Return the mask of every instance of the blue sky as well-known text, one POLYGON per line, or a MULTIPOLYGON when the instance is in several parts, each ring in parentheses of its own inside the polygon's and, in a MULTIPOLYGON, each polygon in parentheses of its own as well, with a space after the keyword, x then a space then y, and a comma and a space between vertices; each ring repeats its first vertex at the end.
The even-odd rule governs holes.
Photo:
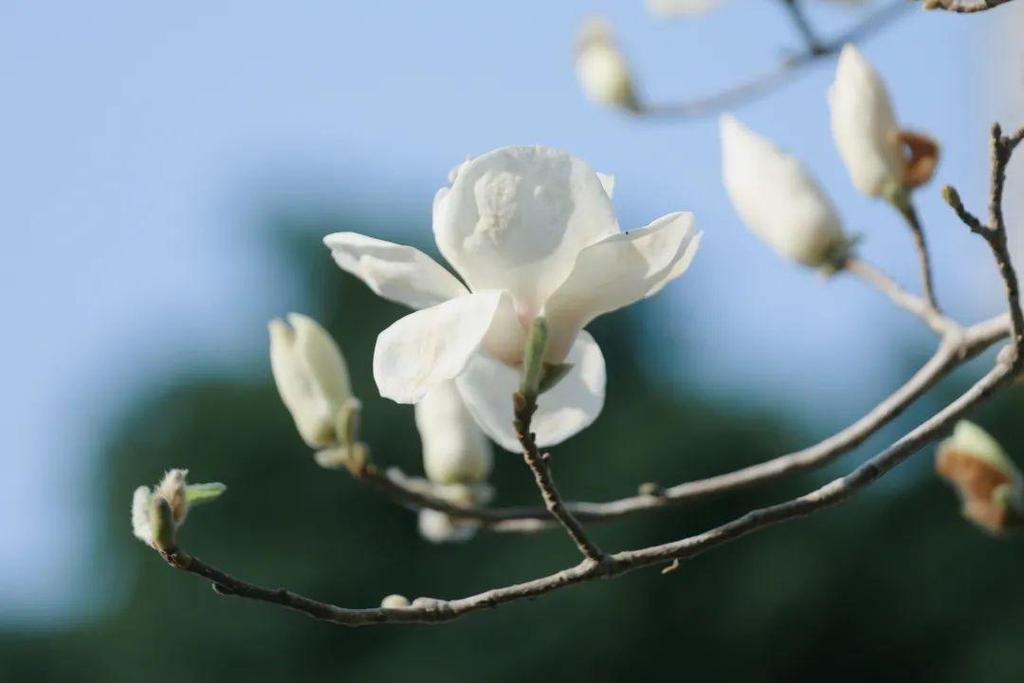
MULTIPOLYGON (((163 381, 198 350, 225 367, 243 367, 265 350, 265 320, 290 309, 298 298, 259 239, 261 211, 276 203, 327 205, 428 231, 431 197, 461 158, 507 144, 546 144, 565 148, 617 177, 616 203, 623 226, 637 226, 671 210, 693 210, 706 236, 691 273, 654 303, 666 324, 652 342, 684 337, 691 343, 680 367, 712 391, 748 402, 782 401, 819 423, 823 434, 864 410, 872 398, 894 385, 907 342, 928 340, 917 326, 850 281, 827 282, 778 260, 742 229, 721 188, 716 121, 643 123, 588 105, 575 85, 572 40, 583 17, 598 12, 612 19, 644 90, 657 100, 704 94, 774 62, 797 38, 770 0, 737 0, 698 22, 658 22, 636 2, 298 2, 59 2, 5 3, 0 11, 0 150, 0 216, 6 247, 0 254, 0 297, 9 330, 0 340, 7 390, 0 397, 6 494, 0 497, 0 619, 20 621, 63 613, 82 580, 74 559, 94 538, 89 455, 125 396, 163 381)), ((999 39, 994 29, 1021 7, 971 19, 915 12, 862 46, 893 89, 898 115, 910 127, 930 132, 945 144, 939 180, 959 185, 966 200, 979 202, 984 190, 987 127, 998 104, 978 70, 979 44, 999 39)), ((742 120, 803 158, 830 193, 851 231, 866 233, 863 253, 909 284, 916 274, 907 233, 887 208, 854 193, 831 144, 824 93, 834 64, 827 60, 769 98, 736 110, 742 120)), ((971 318, 999 310, 997 282, 984 249, 953 221, 937 197, 937 182, 921 196, 921 210, 935 245, 940 297, 955 312, 971 318)), ((815 3, 813 15, 827 33, 853 20, 857 14, 815 3)))

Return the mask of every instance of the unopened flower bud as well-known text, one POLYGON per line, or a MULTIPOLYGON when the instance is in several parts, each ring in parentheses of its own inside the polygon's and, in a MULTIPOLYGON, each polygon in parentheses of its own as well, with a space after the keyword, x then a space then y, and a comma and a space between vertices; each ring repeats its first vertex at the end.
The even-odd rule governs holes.
POLYGON ((855 187, 865 195, 883 197, 896 204, 904 200, 905 193, 930 179, 938 162, 938 146, 935 141, 921 134, 900 130, 893 109, 889 93, 874 68, 851 43, 843 47, 838 62, 835 79, 828 92, 833 139, 855 187), (904 145, 909 155, 905 156, 904 145))
POLYGON ((381 608, 392 609, 400 609, 410 606, 410 601, 405 596, 398 594, 390 594, 382 599, 381 604, 381 608))
POLYGON ((460 525, 454 518, 447 514, 433 509, 423 509, 419 511, 418 526, 421 536, 428 541, 436 544, 448 542, 464 542, 470 540, 477 530, 474 526, 460 525))
POLYGON ((422 443, 424 469, 428 479, 439 484, 472 483, 485 480, 490 473, 493 459, 491 445, 466 407, 454 382, 449 381, 438 385, 415 406, 415 419, 422 443))
POLYGON ((731 116, 723 116, 720 124, 723 161, 723 181, 734 207, 747 227, 759 238, 783 257, 810 266, 831 270, 838 266, 847 254, 850 244, 843 232, 839 218, 825 194, 796 158, 781 151, 769 140, 755 133, 731 116))
POLYGON ((936 472, 956 488, 962 502, 962 513, 972 522, 993 533, 1000 533, 1024 525, 1024 478, 997 441, 980 427, 967 421, 961 421, 956 425, 953 435, 940 444, 936 456, 936 472))
POLYGON ((134 492, 132 506, 132 517, 133 533, 140 540, 157 549, 170 550, 174 546, 176 529, 184 523, 189 510, 192 506, 215 500, 227 489, 222 483, 187 484, 186 479, 188 471, 183 469, 172 469, 167 472, 159 484, 151 490, 148 486, 140 486, 134 492))
POLYGON ((587 97, 598 104, 634 110, 638 109, 630 68, 614 40, 610 24, 605 19, 591 18, 584 23, 579 35, 576 58, 576 67, 578 79, 587 97))
POLYGON ((301 436, 311 448, 346 445, 353 434, 339 432, 339 414, 344 413, 344 425, 355 424, 353 412, 358 412, 359 405, 352 395, 347 367, 340 350, 328 333, 318 323, 307 316, 292 313, 287 316, 288 324, 278 319, 269 323, 271 363, 274 379, 284 404, 290 412, 301 436))
POLYGON ((704 13, 721 4, 723 0, 646 0, 647 9, 653 14, 666 19, 681 17, 693 17, 704 13))

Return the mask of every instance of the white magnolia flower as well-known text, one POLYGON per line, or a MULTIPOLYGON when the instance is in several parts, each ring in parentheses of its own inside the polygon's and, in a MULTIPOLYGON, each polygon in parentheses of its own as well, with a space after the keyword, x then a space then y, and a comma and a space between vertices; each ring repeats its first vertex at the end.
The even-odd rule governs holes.
POLYGON ((591 18, 586 21, 580 31, 577 46, 576 63, 577 77, 587 97, 597 104, 635 109, 637 105, 630 67, 615 42, 609 22, 599 18, 591 18))
POLYGON ((440 383, 415 406, 415 419, 422 443, 424 470, 431 481, 443 484, 481 482, 489 476, 493 457, 490 444, 467 409, 454 381, 440 383))
POLYGON ((755 133, 731 116, 722 116, 720 123, 723 161, 723 182, 737 213, 753 233, 784 257, 814 267, 834 265, 842 257, 848 243, 843 233, 840 220, 828 199, 815 181, 796 158, 781 151, 769 140, 755 133))
POLYGON ((188 485, 186 480, 188 471, 184 469, 170 469, 159 483, 153 490, 146 486, 141 486, 136 489, 133 496, 131 515, 134 535, 140 540, 156 549, 154 510, 154 499, 166 500, 171 513, 171 522, 175 528, 180 527, 184 522, 191 506, 210 501, 220 496, 227 488, 219 483, 194 484, 188 485))
POLYGON ((838 62, 835 79, 828 92, 833 138, 854 185, 859 191, 870 196, 889 196, 903 187, 905 165, 900 134, 888 92, 877 73, 859 51, 850 43, 843 47, 838 62))
POLYGON ((292 313, 287 316, 288 324, 280 320, 273 320, 269 324, 271 367, 280 396, 293 418, 303 440, 312 448, 347 447, 352 428, 353 412, 358 412, 359 403, 352 395, 347 367, 340 350, 328 333, 315 320, 300 314, 292 313))
POLYGON ((401 319, 379 334, 372 366, 380 394, 399 403, 417 403, 439 385, 452 379, 480 427, 498 443, 512 452, 520 449, 512 427, 513 403, 528 330, 537 316, 545 316, 551 334, 545 363, 572 365, 567 375, 541 398, 533 423, 540 448, 556 444, 587 427, 599 414, 604 402, 605 368, 600 349, 583 327, 598 316, 652 295, 686 270, 699 245, 691 214, 674 212, 641 229, 621 234, 603 180, 582 161, 562 151, 543 147, 506 147, 467 161, 452 172, 451 187, 441 189, 434 198, 433 227, 437 246, 465 283, 418 250, 353 233, 335 233, 324 238, 338 264, 384 297, 420 310, 401 319))

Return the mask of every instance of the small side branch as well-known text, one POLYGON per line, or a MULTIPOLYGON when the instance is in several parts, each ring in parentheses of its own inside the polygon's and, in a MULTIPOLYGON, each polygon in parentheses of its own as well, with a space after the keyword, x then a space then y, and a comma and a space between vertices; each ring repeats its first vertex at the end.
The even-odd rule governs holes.
POLYGON ((548 511, 565 529, 582 554, 594 563, 601 563, 604 559, 604 554, 588 537, 583 527, 564 503, 554 483, 550 470, 550 454, 541 454, 536 444, 535 434, 531 430, 532 417, 537 408, 536 397, 517 392, 514 397, 515 407, 515 423, 524 458, 534 477, 548 511))
POLYGON ((800 16, 810 33, 805 33, 798 22, 797 27, 804 36, 807 47, 798 54, 788 57, 772 68, 747 80, 710 95, 678 102, 658 103, 641 103, 633 113, 638 116, 653 118, 682 119, 710 116, 769 94, 791 80, 804 69, 821 60, 838 53, 846 43, 856 43, 884 27, 912 7, 906 0, 896 0, 871 13, 858 23, 830 41, 821 42, 806 21, 800 8, 788 0, 782 0, 790 9, 791 16, 800 16))
POLYGON ((929 305, 937 311, 939 310, 934 289, 930 255, 924 234, 924 230, 914 204, 909 196, 903 196, 895 204, 910 230, 918 257, 922 287, 924 295, 929 305))
POLYGON ((956 13, 975 13, 990 10, 1010 2, 1012 0, 925 0, 923 4, 925 9, 933 10, 943 10, 956 13))
POLYGON ((844 271, 859 278, 884 294, 897 306, 908 311, 923 321, 927 326, 942 337, 955 332, 961 328, 956 323, 942 315, 932 301, 920 298, 908 292, 889 277, 868 262, 852 257, 846 260, 843 267, 844 271))
POLYGON ((987 225, 964 207, 958 192, 951 185, 943 188, 943 197, 961 220, 974 233, 985 239, 995 259, 1000 275, 1003 280, 1008 304, 1011 326, 1011 335, 1015 369, 1020 369, 1024 360, 1024 314, 1021 309, 1019 284, 1009 251, 1007 230, 1002 205, 1006 176, 1006 169, 1016 148, 1024 138, 1024 127, 1008 136, 1003 136, 1001 127, 997 124, 992 127, 989 217, 987 225))

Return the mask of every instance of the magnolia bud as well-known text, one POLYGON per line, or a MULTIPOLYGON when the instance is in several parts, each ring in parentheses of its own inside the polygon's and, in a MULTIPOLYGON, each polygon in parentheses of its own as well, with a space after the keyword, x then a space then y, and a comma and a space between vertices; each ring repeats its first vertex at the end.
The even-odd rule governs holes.
POLYGON ((671 18, 696 16, 710 10, 722 3, 722 0, 646 0, 647 9, 652 13, 662 18, 671 19, 671 18))
POLYGON ((447 542, 464 542, 470 540, 476 532, 476 527, 459 525, 455 519, 445 513, 431 509, 423 509, 419 511, 418 524, 419 532, 424 539, 436 544, 447 542))
POLYGON ((392 609, 399 609, 409 607, 410 603, 408 599, 404 596, 399 594, 390 594, 382 599, 381 604, 381 608, 392 609))
POLYGON ((843 46, 838 62, 835 79, 828 92, 833 138, 853 183, 858 190, 870 196, 887 196, 903 187, 904 166, 898 128, 888 92, 875 70, 852 44, 843 46))
POLYGON ((1000 533, 1024 524, 1024 478, 996 440, 978 426, 967 421, 961 421, 956 425, 953 435, 940 444, 936 456, 935 470, 956 488, 962 500, 962 513, 972 522, 993 533, 1000 533))
POLYGON ((491 446, 466 407, 453 381, 438 385, 415 406, 415 421, 422 441, 424 470, 431 481, 442 484, 479 482, 485 480, 490 473, 493 458, 491 446))
POLYGON ((292 313, 287 316, 288 324, 278 320, 269 322, 271 364, 274 379, 283 402, 292 415, 300 435, 311 448, 321 448, 341 444, 351 435, 338 433, 338 415, 344 409, 351 411, 354 405, 347 368, 340 350, 327 332, 316 322, 307 316, 292 313))
POLYGON ((609 23, 603 19, 591 18, 586 21, 580 31, 577 48, 576 65, 578 79, 587 97, 598 104, 634 110, 638 108, 629 66, 614 41, 609 23))
POLYGON ((797 159, 781 151, 769 140, 755 133, 731 116, 721 117, 720 125, 723 160, 723 182, 735 209, 749 229, 764 242, 784 257, 809 266, 833 269, 839 265, 848 252, 849 242, 844 235, 840 221, 829 200, 797 159))
POLYGON ((166 550, 173 550, 176 529, 183 524, 191 506, 211 501, 220 496, 227 488, 221 483, 187 484, 186 479, 188 471, 183 469, 172 469, 167 472, 159 484, 152 490, 146 486, 140 486, 134 492, 132 504, 132 522, 134 535, 145 543, 157 549, 166 550))

